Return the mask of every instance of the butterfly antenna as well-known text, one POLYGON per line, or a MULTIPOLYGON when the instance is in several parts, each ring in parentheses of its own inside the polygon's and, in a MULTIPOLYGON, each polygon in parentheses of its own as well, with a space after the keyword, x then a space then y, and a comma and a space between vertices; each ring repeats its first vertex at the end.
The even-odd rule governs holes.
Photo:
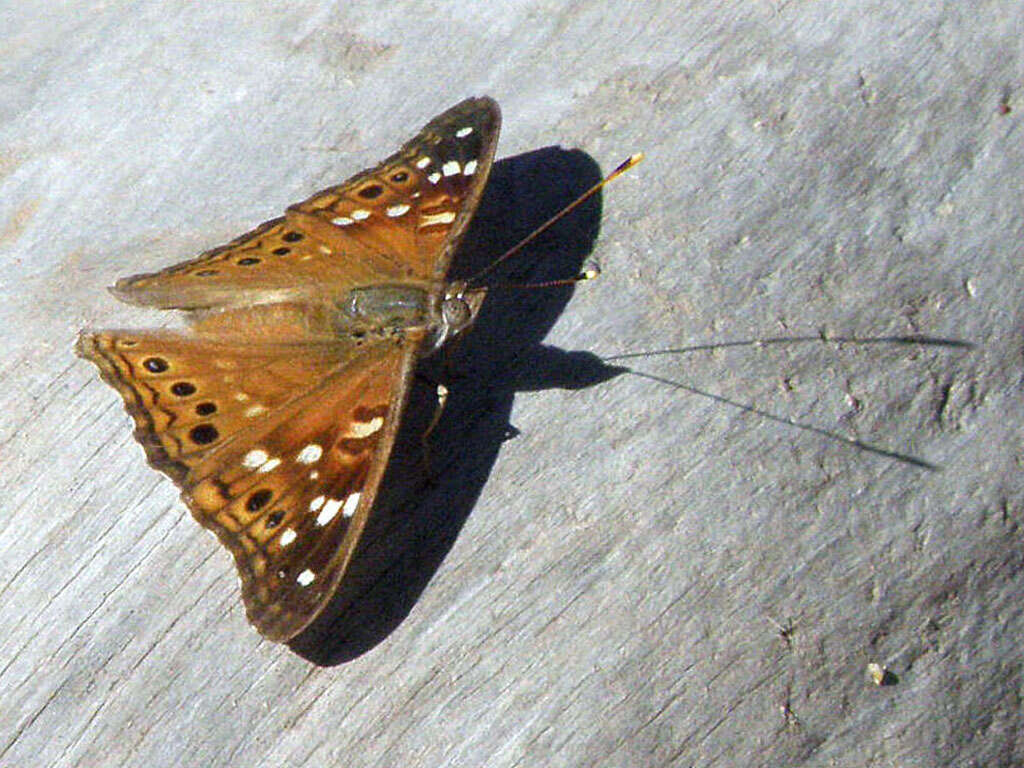
MULTIPOLYGON (((500 256, 485 268, 466 281, 471 284, 488 274, 500 264, 518 253, 528 244, 549 228, 584 202, 610 182, 641 162, 644 158, 644 153, 637 153, 630 156, 610 173, 583 193, 575 200, 559 211, 517 244, 500 256)), ((597 269, 591 268, 586 270, 577 277, 564 280, 559 280, 526 286, 502 286, 505 287, 547 287, 570 284, 583 280, 590 279, 597 276, 597 269)))

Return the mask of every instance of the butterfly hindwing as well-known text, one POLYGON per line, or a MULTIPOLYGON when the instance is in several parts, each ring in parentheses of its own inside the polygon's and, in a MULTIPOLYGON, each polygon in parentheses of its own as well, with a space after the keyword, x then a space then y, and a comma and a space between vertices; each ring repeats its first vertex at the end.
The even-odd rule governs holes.
POLYGON ((118 389, 136 423, 136 438, 145 448, 151 463, 174 479, 197 521, 214 532, 235 556, 249 619, 270 639, 287 639, 313 620, 334 590, 371 506, 394 436, 416 347, 411 343, 381 342, 339 361, 337 351, 318 345, 291 349, 224 344, 167 333, 104 332, 81 335, 78 352, 98 365, 105 379, 118 389))

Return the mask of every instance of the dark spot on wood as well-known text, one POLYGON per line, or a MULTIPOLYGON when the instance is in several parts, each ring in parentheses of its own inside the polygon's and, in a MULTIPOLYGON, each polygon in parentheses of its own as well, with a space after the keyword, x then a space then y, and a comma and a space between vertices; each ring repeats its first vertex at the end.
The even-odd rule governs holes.
POLYGON ((179 397, 188 397, 196 392, 196 388, 192 383, 183 381, 174 383, 171 387, 170 390, 173 394, 179 397))
POLYGON ((402 183, 408 180, 409 176, 407 172, 401 171, 396 173, 391 176, 391 180, 396 183, 402 183))
POLYGON ((244 257, 246 258, 239 259, 236 263, 239 265, 246 266, 259 264, 261 259, 253 257, 244 257))
POLYGON ((195 412, 200 416, 207 416, 216 412, 217 408, 216 404, 212 402, 203 402, 196 405, 195 412))
POLYGON ((378 197, 382 194, 384 190, 379 184, 368 186, 358 191, 359 196, 365 199, 373 199, 378 197))
POLYGON ((200 424, 192 429, 189 434, 190 439, 197 444, 203 445, 211 443, 218 439, 219 433, 213 425, 209 424, 200 424))
POLYGON ((166 371, 169 367, 168 363, 163 359, 158 357, 151 357, 143 361, 143 365, 149 372, 156 373, 161 373, 166 371))
POLYGON ((278 526, 283 520, 286 514, 286 510, 276 510, 268 516, 265 522, 265 528, 269 530, 278 526))
POLYGON ((246 502, 246 509, 251 512, 256 512, 267 504, 273 496, 273 491, 264 488, 256 491, 250 495, 246 502))
POLYGON ((280 247, 272 251, 273 255, 283 256, 289 254, 291 251, 291 249, 287 247, 280 247))
POLYGON ((287 242, 296 242, 303 239, 303 235, 301 233, 290 231, 284 234, 282 239, 287 242))
POLYGON ((206 269, 198 271, 193 274, 198 277, 205 277, 212 276, 218 274, 218 270, 212 269, 206 269))

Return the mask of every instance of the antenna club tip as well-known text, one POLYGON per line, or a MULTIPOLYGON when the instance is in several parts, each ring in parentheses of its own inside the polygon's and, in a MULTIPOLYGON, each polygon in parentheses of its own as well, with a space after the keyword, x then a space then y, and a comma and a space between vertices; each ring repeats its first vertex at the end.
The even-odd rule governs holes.
POLYGON ((645 153, 641 152, 637 152, 630 156, 627 161, 630 166, 636 165, 645 159, 645 153))
POLYGON ((601 272, 600 268, 596 265, 588 265, 580 272, 579 277, 582 280, 593 280, 600 276, 601 272))

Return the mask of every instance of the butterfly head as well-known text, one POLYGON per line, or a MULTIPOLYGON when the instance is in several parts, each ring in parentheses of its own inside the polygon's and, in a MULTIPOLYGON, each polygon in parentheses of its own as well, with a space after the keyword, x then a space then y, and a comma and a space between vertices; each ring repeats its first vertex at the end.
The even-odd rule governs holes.
POLYGON ((487 291, 486 287, 470 287, 463 281, 454 281, 449 284, 440 300, 439 311, 440 322, 435 326, 435 335, 430 346, 430 351, 436 351, 450 339, 460 334, 471 327, 481 307, 487 291))

